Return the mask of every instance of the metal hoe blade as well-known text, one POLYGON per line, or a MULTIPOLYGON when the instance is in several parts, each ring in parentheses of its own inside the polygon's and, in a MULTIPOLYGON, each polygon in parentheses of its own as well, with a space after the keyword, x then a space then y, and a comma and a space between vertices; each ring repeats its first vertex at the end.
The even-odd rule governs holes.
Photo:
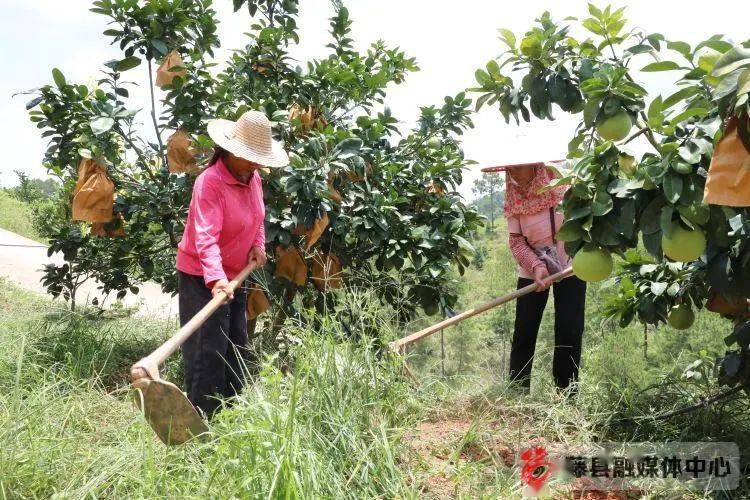
POLYGON ((143 379, 133 386, 140 395, 136 394, 136 401, 150 425, 162 442, 167 445, 178 445, 207 432, 208 427, 195 408, 185 395, 176 385, 164 380, 153 380, 143 379))

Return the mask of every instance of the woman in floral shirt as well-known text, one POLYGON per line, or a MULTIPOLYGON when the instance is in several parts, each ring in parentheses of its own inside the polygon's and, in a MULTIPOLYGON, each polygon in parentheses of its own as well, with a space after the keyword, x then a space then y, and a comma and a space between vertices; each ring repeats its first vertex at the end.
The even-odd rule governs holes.
MULTIPOLYGON (((570 259, 566 253, 562 242, 556 240, 555 234, 562 223, 562 215, 557 209, 565 191, 565 187, 543 190, 555 177, 554 172, 542 163, 509 166, 503 169, 506 173, 506 188, 504 212, 508 225, 510 249, 519 266, 518 289, 537 282, 538 291, 519 298, 516 303, 516 314, 510 361, 510 378, 528 392, 537 336, 549 293, 545 278, 551 274, 567 268, 570 264, 570 259)), ((574 275, 553 284, 555 315, 554 332, 555 342, 553 360, 553 374, 557 388, 566 389, 578 380, 578 370, 580 361, 584 319, 586 284, 574 275)))

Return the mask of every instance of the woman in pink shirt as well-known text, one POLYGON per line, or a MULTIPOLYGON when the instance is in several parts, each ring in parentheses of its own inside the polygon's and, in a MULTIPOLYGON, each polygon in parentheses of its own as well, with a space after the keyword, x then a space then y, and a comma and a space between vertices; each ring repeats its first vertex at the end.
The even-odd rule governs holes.
MULTIPOLYGON (((519 266, 518 289, 536 282, 539 286, 538 291, 519 298, 516 303, 516 313, 510 360, 510 378, 528 392, 537 336, 549 294, 544 278, 570 266, 570 259, 566 254, 563 242, 556 240, 555 235, 562 222, 562 215, 557 209, 565 191, 565 186, 539 192, 554 179, 554 172, 542 163, 506 167, 506 185, 504 212, 508 225, 510 249, 519 266)), ((573 383, 577 382, 584 323, 586 284, 574 275, 553 284, 555 306, 553 372, 556 385, 561 389, 566 389, 573 383)))
POLYGON ((184 232, 178 247, 177 258, 180 321, 183 326, 215 296, 222 292, 227 300, 182 346, 185 369, 186 392, 191 402, 208 416, 212 415, 221 404, 220 398, 236 395, 243 386, 242 363, 248 339, 246 317, 246 291, 239 289, 233 293, 227 288, 229 283, 249 262, 260 268, 266 263, 264 224, 265 212, 259 167, 282 167, 288 163, 288 157, 279 144, 272 140, 270 123, 264 113, 250 110, 236 121, 213 120, 208 123, 208 133, 217 146, 207 168, 196 178, 184 232))

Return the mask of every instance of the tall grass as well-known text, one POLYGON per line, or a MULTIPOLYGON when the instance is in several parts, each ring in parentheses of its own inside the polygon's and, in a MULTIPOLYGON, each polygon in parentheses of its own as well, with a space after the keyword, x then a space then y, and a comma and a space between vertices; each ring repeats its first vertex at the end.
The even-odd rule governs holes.
POLYGON ((11 301, 10 293, 0 291, 0 303, 7 312, 2 321, 0 379, 0 489, 4 497, 93 496, 122 497, 263 497, 286 498, 312 497, 345 498, 414 496, 415 489, 399 469, 401 428, 416 419, 420 412, 394 361, 364 340, 348 341, 342 324, 325 318, 314 332, 309 327, 292 326, 289 333, 300 340, 290 351, 293 362, 284 374, 270 358, 253 384, 211 423, 211 433, 202 441, 169 450, 159 443, 131 404, 124 378, 118 378, 120 371, 152 346, 160 336, 150 324, 134 324, 126 336, 123 324, 72 316, 55 316, 53 327, 41 315, 34 318, 11 301))
MULTIPOLYGON (((446 377, 441 374, 439 335, 413 346, 408 360, 420 380, 419 386, 402 377, 401 363, 383 352, 383 343, 439 319, 420 318, 403 331, 391 312, 365 292, 348 293, 320 315, 306 310, 285 328, 284 362, 266 352, 250 386, 213 420, 207 439, 176 448, 164 448, 131 403, 127 380, 127 367, 174 331, 175 322, 127 318, 103 318, 54 309, 54 304, 0 282, 0 497, 217 498, 514 498, 520 493, 518 471, 513 465, 514 451, 536 441, 586 444, 593 441, 700 440, 735 440, 743 451, 750 443, 750 421, 746 398, 665 422, 656 420, 653 414, 694 401, 708 388, 682 379, 682 368, 699 357, 708 361, 721 352, 725 324, 710 315, 700 314, 695 327, 684 333, 665 328, 650 333, 646 357, 643 348, 643 331, 635 326, 622 331, 602 321, 600 297, 606 286, 590 286, 579 397, 568 398, 555 392, 550 375, 552 340, 550 307, 543 320, 531 394, 523 397, 508 390, 504 375, 513 321, 512 306, 504 306, 446 331, 446 377)), ((502 235, 479 242, 488 250, 483 270, 470 269, 460 284, 460 310, 510 290, 515 286, 515 270, 502 235)), ((646 498, 704 498, 700 492, 647 491, 646 498)), ((176 356, 165 369, 164 377, 180 384, 181 364, 176 356)))
POLYGON ((0 228, 16 233, 31 239, 39 241, 41 237, 33 227, 32 210, 29 205, 13 197, 6 191, 0 189, 0 228))

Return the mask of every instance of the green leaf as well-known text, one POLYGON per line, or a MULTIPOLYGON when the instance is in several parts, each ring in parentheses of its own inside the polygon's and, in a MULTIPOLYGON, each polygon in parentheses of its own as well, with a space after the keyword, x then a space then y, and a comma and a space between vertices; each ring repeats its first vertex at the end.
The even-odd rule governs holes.
POLYGON ((669 71, 681 69, 681 67, 676 63, 672 61, 660 61, 658 62, 651 63, 641 68, 641 71, 646 72, 652 72, 669 71))
POLYGON ((723 40, 717 39, 715 40, 709 40, 699 43, 696 47, 696 51, 701 48, 705 46, 713 49, 719 52, 724 53, 732 48, 732 44, 723 40))
POLYGON ((687 99, 697 94, 701 91, 700 87, 696 85, 685 87, 677 91, 665 99, 662 106, 662 110, 666 110, 683 100, 687 99))
POLYGON ((582 24, 586 29, 598 35, 604 35, 605 31, 602 27, 600 22, 598 20, 591 18, 583 20, 582 24))
POLYGON ((579 221, 572 220, 568 220, 561 226, 556 235, 557 239, 564 242, 574 241, 581 239, 583 232, 581 225, 579 221))
POLYGON ((708 110, 703 108, 688 108, 674 117, 669 120, 672 125, 677 125, 690 118, 695 117, 700 117, 706 115, 708 112, 708 110))
POLYGON ((679 41, 668 41, 667 44, 667 48, 678 52, 684 56, 689 59, 691 54, 691 48, 689 44, 685 42, 679 41))
POLYGON ((671 171, 666 174, 663 182, 663 186, 666 199, 673 204, 679 201, 682 191, 683 183, 682 176, 671 171))
POLYGON ((659 221, 660 227, 663 233, 668 237, 670 237, 672 233, 672 220, 674 211, 671 206, 664 206, 661 213, 659 221))
POLYGON ((35 107, 43 101, 44 101, 44 97, 43 96, 39 96, 27 102, 25 106, 26 110, 29 110, 35 107))
POLYGON ((610 212, 613 208, 613 204, 612 197, 605 191, 598 191, 595 197, 591 207, 591 211, 594 216, 601 216, 606 214, 610 212))
POLYGON ((660 296, 666 291, 668 286, 669 286, 668 283, 662 282, 652 282, 650 288, 651 292, 656 296, 660 296))
POLYGON ((658 33, 654 33, 647 36, 646 38, 648 41, 657 51, 660 50, 661 46, 660 42, 664 40, 665 39, 663 35, 658 33))
POLYGON ((516 42, 516 38, 514 34, 510 29, 501 28, 498 30, 504 43, 512 50, 515 48, 516 42))
POLYGON ((62 89, 66 84, 66 80, 63 74, 58 68, 53 68, 52 73, 53 79, 58 88, 62 89))
POLYGON ((131 56, 119 61, 115 64, 113 69, 119 72, 123 72, 131 69, 136 67, 141 63, 141 59, 135 56, 131 56))
POLYGON ((500 76, 500 67, 496 60, 493 59, 488 62, 486 66, 488 74, 492 77, 493 81, 496 77, 500 76))
POLYGON ((482 87, 486 87, 492 84, 492 79, 488 73, 481 69, 477 69, 475 72, 475 77, 477 81, 482 87))
POLYGON ((475 109, 477 111, 479 111, 489 99, 493 97, 493 93, 492 95, 490 92, 479 97, 476 102, 475 109))
POLYGON ((569 221, 581 219, 587 217, 591 214, 591 207, 587 205, 584 205, 573 210, 568 218, 569 221))
POLYGON ((598 19, 602 19, 602 14, 601 10, 597 8, 594 4, 590 3, 588 5, 588 10, 591 15, 598 19))
POLYGON ((360 138, 347 138, 340 142, 336 147, 336 148, 341 156, 350 156, 355 154, 359 152, 362 146, 363 142, 360 138))
POLYGON ((584 122, 587 127, 592 127, 595 123, 600 110, 601 100, 597 99, 590 99, 585 104, 583 113, 584 117, 584 122))
POLYGON ((168 53, 169 49, 167 45, 164 41, 157 39, 151 40, 151 44, 157 52, 158 53, 162 56, 166 55, 168 53))
POLYGON ((641 229, 644 234, 651 234, 656 232, 660 232, 660 216, 665 202, 660 198, 654 198, 645 208, 641 215, 641 229))
POLYGON ((90 126, 92 131, 95 135, 100 135, 110 130, 114 125, 115 121, 112 117, 103 116, 95 119, 90 122, 90 126))
POLYGON ((648 124, 652 127, 656 128, 661 127, 664 117, 662 111, 662 98, 659 94, 652 102, 649 106, 647 114, 648 120, 648 124))
POLYGON ((750 67, 741 73, 738 78, 738 85, 737 96, 742 96, 743 94, 750 93, 750 67))
POLYGON ((660 229, 658 231, 648 234, 644 233, 642 238, 644 246, 649 253, 655 257, 660 259, 662 255, 661 244, 662 233, 660 229))
POLYGON ((713 75, 720 77, 728 74, 739 68, 746 66, 750 66, 750 49, 747 49, 742 46, 736 46, 731 49, 722 55, 716 63, 713 70, 713 75))

